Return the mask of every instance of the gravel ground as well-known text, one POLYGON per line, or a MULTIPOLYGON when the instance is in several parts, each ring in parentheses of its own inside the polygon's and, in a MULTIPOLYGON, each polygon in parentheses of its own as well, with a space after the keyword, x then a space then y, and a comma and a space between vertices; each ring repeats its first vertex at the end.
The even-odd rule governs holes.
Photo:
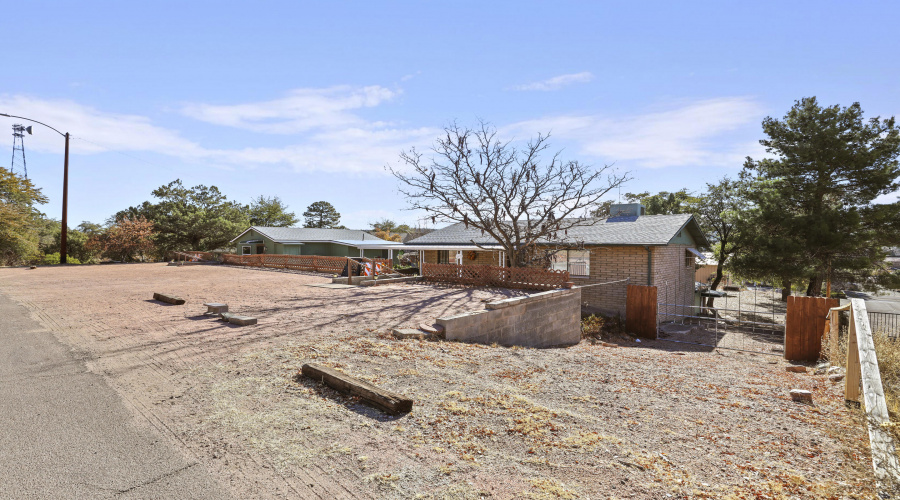
POLYGON ((519 292, 416 285, 331 289, 305 286, 328 281, 319 276, 217 266, 168 267, 159 264, 0 269, 0 292, 27 306, 36 317, 87 359, 92 371, 104 374, 140 418, 171 436, 225 480, 243 498, 870 498, 872 482, 865 429, 844 404, 840 385, 832 387, 822 375, 787 373, 784 362, 776 357, 656 341, 620 340, 621 348, 602 347, 587 341, 567 349, 523 349, 389 338, 389 328, 414 326, 446 314, 482 308, 485 301, 519 292), (412 413, 392 418, 295 374, 303 362, 323 363, 416 399, 412 413), (232 311, 259 317, 256 327, 234 327, 200 315, 204 301, 227 302, 232 311), (183 306, 168 306, 149 300, 153 292, 173 292, 189 301, 183 306), (793 404, 787 394, 792 387, 812 390, 815 405, 793 404))

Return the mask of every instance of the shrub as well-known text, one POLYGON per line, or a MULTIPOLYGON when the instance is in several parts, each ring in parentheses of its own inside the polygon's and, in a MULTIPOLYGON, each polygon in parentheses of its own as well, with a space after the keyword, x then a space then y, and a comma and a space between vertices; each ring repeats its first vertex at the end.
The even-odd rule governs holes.
MULTIPOLYGON (((50 254, 46 254, 40 257, 39 264, 44 265, 53 265, 60 264, 60 254, 58 252, 50 254)), ((67 264, 83 264, 78 259, 72 256, 67 256, 67 264)))

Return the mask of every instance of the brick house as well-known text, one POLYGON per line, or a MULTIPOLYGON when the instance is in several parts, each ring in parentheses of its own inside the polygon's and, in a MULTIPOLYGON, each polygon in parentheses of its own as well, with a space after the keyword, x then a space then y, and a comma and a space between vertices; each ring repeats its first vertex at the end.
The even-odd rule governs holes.
MULTIPOLYGON (((709 243, 692 214, 662 215, 644 215, 644 206, 637 204, 612 205, 613 217, 592 220, 591 224, 569 229, 566 242, 556 245, 552 248, 561 248, 551 259, 551 269, 568 270, 576 287, 628 279, 629 284, 658 286, 659 302, 663 304, 693 305, 695 300, 695 277, 696 259, 703 257, 701 250, 709 248, 709 243)), ((403 249, 418 251, 424 264, 451 263, 466 265, 508 265, 504 249, 489 236, 482 236, 480 230, 468 229, 460 222, 407 242, 403 249)), ((616 284, 592 286, 582 289, 582 301, 585 308, 611 314, 625 314, 625 282, 616 284)), ((661 319, 677 312, 674 306, 660 306, 661 319)))

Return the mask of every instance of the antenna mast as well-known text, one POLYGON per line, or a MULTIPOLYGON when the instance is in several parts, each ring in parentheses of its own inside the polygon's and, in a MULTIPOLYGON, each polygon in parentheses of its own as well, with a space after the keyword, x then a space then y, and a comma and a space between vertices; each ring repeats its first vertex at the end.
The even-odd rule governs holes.
MULTIPOLYGON (((23 138, 27 128, 20 124, 15 124, 12 126, 13 130, 13 139, 14 137, 11 165, 10 171, 15 175, 17 168, 20 169, 27 180, 27 170, 23 138)), ((26 127, 29 129, 32 127, 26 127)))

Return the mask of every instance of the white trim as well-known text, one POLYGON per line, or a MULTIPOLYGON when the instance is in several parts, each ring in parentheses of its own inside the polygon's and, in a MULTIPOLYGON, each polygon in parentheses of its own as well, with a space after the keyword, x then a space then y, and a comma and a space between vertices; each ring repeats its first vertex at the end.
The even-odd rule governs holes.
POLYGON ((241 248, 241 255, 252 255, 252 249, 250 245, 242 245, 241 248), (247 251, 247 253, 244 253, 244 249, 248 250, 247 251))

